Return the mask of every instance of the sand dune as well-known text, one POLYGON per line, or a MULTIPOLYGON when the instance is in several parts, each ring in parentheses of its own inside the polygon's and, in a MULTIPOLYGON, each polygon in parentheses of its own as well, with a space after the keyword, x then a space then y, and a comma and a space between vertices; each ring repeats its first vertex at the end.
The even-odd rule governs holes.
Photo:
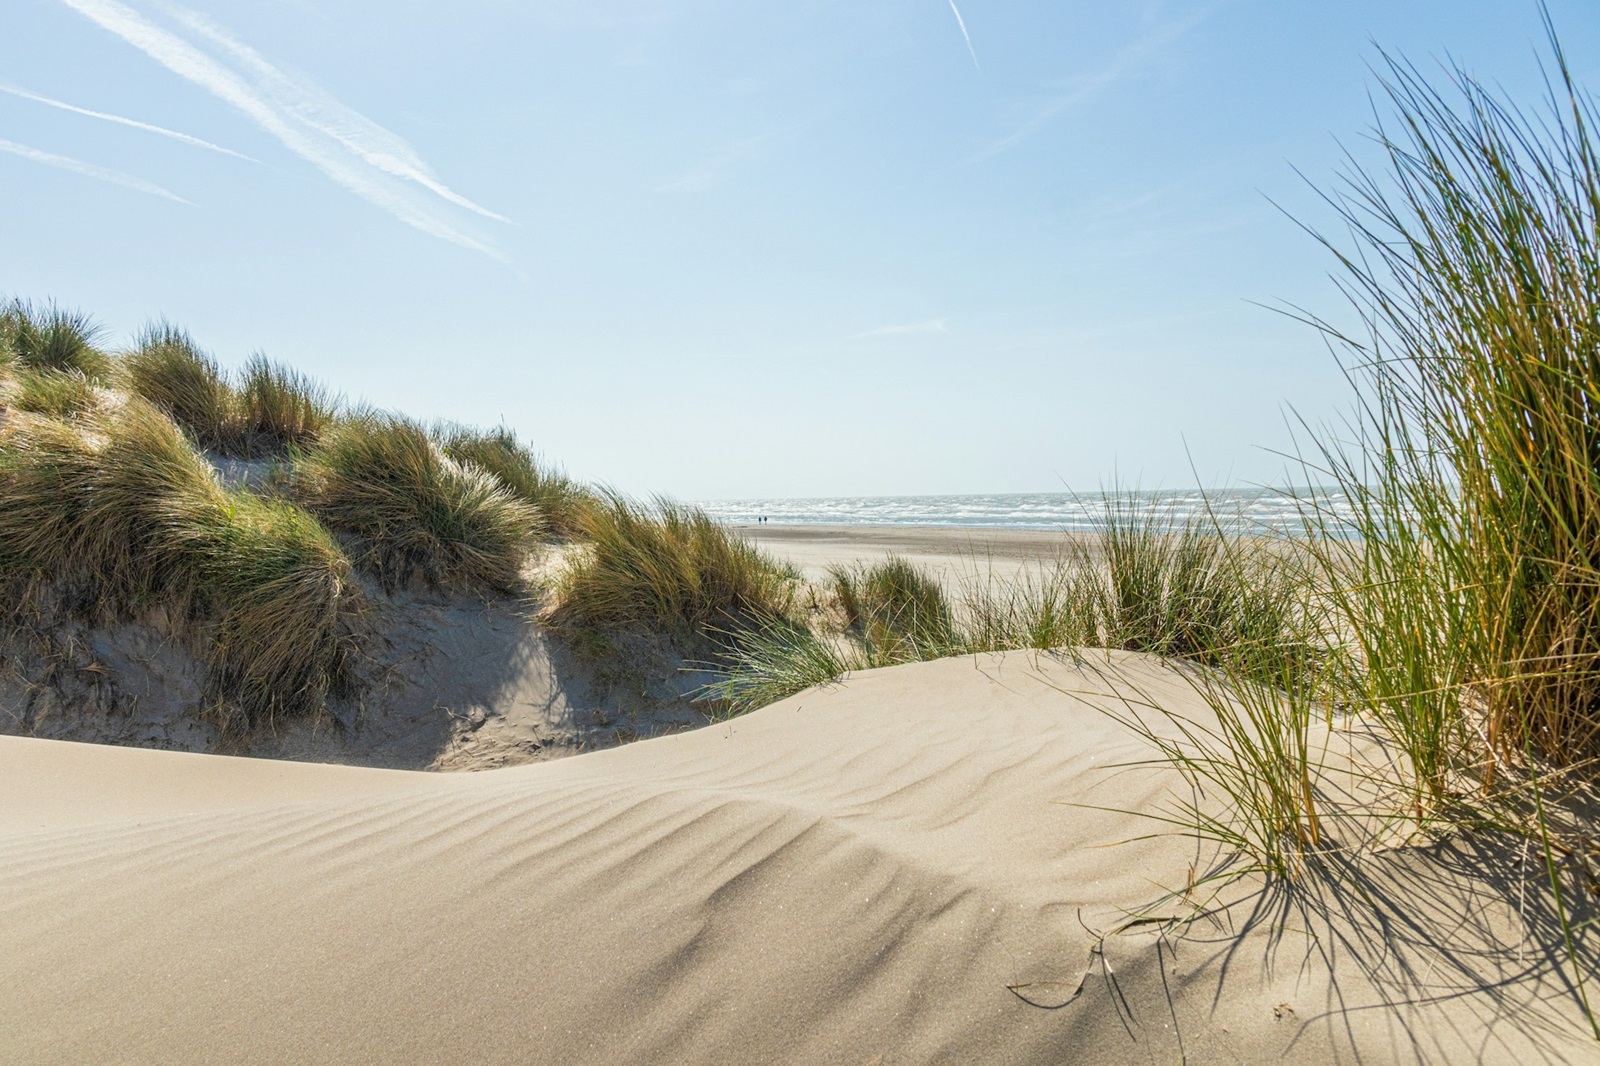
POLYGON ((1080 804, 1155 811, 1177 782, 1169 770, 1108 768, 1147 753, 1103 712, 1116 685, 1200 712, 1182 674, 1158 661, 1122 655, 1086 665, 1013 653, 875 670, 714 727, 562 760, 460 776, 294 764, 0 737, 0 1057, 19 1064, 100 1062, 977 1063, 1318 1061, 1586 1061, 1595 1058, 1532 904, 1518 902, 1502 857, 1456 845, 1384 855, 1319 890, 1287 895, 1246 879, 1231 890, 1230 909, 1182 926, 1134 920, 1193 914, 1180 899, 1146 908, 1215 857, 1184 836, 1149 836, 1153 822, 1080 804), (1394 907, 1381 928, 1342 893, 1357 881, 1394 907))

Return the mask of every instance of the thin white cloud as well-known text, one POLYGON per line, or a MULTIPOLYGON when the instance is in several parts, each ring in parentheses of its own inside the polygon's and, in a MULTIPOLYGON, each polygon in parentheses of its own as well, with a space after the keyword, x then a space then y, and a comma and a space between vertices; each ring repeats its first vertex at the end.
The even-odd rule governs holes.
POLYGON ((153 23, 119 0, 60 0, 64 4, 148 55, 166 68, 224 101, 343 187, 422 232, 505 262, 507 257, 496 246, 465 231, 433 205, 419 200, 410 186, 418 186, 451 203, 494 219, 502 217, 475 205, 438 182, 407 142, 343 105, 305 79, 292 78, 197 15, 171 7, 173 17, 230 54, 244 69, 233 68, 176 34, 153 23))
POLYGON ((863 339, 876 337, 927 334, 949 334, 948 321, 945 317, 918 322, 880 326, 854 335, 854 339, 863 339))
POLYGON ((949 5, 955 17, 976 69, 981 73, 981 67, 963 17, 954 0, 949 0, 949 5))
POLYGON ((72 113, 102 120, 155 134, 208 150, 251 162, 257 162, 252 157, 181 132, 121 116, 80 107, 11 85, 0 83, 0 92, 72 113))
POLYGON ((334 140, 378 170, 415 183, 455 205, 496 221, 511 222, 508 218, 479 205, 445 186, 407 141, 345 105, 304 76, 294 76, 277 67, 205 16, 159 0, 156 5, 175 19, 229 53, 242 67, 255 76, 263 94, 283 111, 334 140))
POLYGON ((191 202, 156 184, 136 177, 68 157, 47 152, 0 138, 0 151, 15 155, 28 160, 147 194, 164 198, 182 204, 193 206, 191 202))
POLYGON ((1210 4, 1181 19, 1163 23, 1118 51, 1104 66, 1077 80, 1069 91, 1049 101, 1012 133, 999 139, 969 158, 967 162, 977 162, 1002 153, 1031 137, 1059 115, 1087 101, 1107 88, 1140 72, 1155 54, 1208 17, 1218 5, 1210 4))

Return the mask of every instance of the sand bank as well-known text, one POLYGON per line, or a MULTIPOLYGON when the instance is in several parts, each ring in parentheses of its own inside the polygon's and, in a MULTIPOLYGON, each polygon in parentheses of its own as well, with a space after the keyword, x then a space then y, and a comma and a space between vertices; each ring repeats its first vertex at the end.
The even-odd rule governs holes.
POLYGON ((1185 674, 1157 661, 1121 654, 1080 663, 1012 653, 873 670, 708 729, 546 763, 460 776, 293 765, 0 737, 0 1032, 8 1063, 759 1063, 1530 1062, 1593 1061, 1536 889, 1524 897, 1510 858, 1472 841, 1387 853, 1291 896, 1246 879, 1201 917, 1180 892, 1215 852, 1122 810, 1157 812, 1180 783, 1169 769, 1112 769, 1147 752, 1103 711, 1134 692, 1203 719, 1185 674))

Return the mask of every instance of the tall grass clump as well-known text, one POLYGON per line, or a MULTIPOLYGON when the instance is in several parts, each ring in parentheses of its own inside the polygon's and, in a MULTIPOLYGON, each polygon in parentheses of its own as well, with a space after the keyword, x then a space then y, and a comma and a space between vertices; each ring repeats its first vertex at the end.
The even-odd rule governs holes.
POLYGON ((143 398, 183 427, 202 448, 224 453, 236 450, 240 443, 239 407, 234 391, 217 361, 197 346, 187 333, 163 321, 147 327, 139 336, 133 349, 122 356, 121 370, 128 391, 143 398))
POLYGON ((966 650, 975 652, 1025 649, 1048 650, 1090 646, 1100 641, 1095 612, 1097 579, 1094 567, 1072 562, 1070 556, 1020 573, 1008 581, 975 567, 961 576, 959 602, 966 650))
POLYGON ((852 671, 939 658, 971 650, 968 635, 960 626, 938 577, 902 558, 892 556, 878 563, 830 567, 826 586, 839 615, 840 630, 819 629, 792 615, 760 617, 731 633, 714 666, 720 677, 704 689, 704 695, 722 705, 728 715, 743 713, 817 685, 833 682, 852 671))
POLYGON ((8 418, 0 453, 0 559, 7 574, 31 584, 56 583, 81 614, 115 620, 159 601, 181 605, 177 613, 185 614, 195 591, 193 579, 169 533, 172 513, 202 504, 220 491, 208 466, 171 422, 146 404, 132 400, 86 427, 39 416, 8 418))
POLYGON ((1276 679, 1286 670, 1309 670, 1313 657, 1305 604, 1311 592, 1306 575, 1296 567, 1297 554, 1260 537, 1225 529, 1216 516, 1207 514, 1176 521, 1170 510, 1142 505, 1136 493, 1115 489, 1104 494, 1104 509, 1094 522, 1093 537, 1070 542, 1069 556, 1079 576, 1076 605, 1088 643, 1217 665, 1229 663, 1245 671, 1276 679))
MULTIPOLYGON (((1313 319, 1342 350, 1361 403, 1347 442, 1324 441, 1319 461, 1355 505, 1358 540, 1318 539, 1338 612, 1358 646, 1347 684, 1388 722, 1416 769, 1419 802, 1446 804, 1463 774, 1488 789, 1507 766, 1584 767, 1600 757, 1600 148, 1594 99, 1578 87, 1546 16, 1555 65, 1545 112, 1531 116, 1457 67, 1440 90, 1403 62, 1387 60, 1384 90, 1396 119, 1376 132, 1384 167, 1354 170, 1341 194, 1331 198, 1352 236, 1350 249, 1322 242, 1338 256, 1344 288, 1365 329, 1356 335, 1313 319)), ((1320 533, 1332 520, 1312 514, 1320 533)))
POLYGON ((328 697, 346 695, 353 687, 354 622, 361 601, 352 579, 351 564, 329 533, 313 517, 281 500, 262 498, 247 492, 231 492, 180 518, 172 534, 194 568, 207 610, 205 641, 210 667, 209 692, 225 729, 254 727, 316 712, 328 697))
POLYGON ((475 466, 451 460, 420 425, 396 416, 368 414, 347 418, 323 432, 317 445, 296 460, 291 489, 294 498, 335 531, 350 538, 356 561, 391 591, 419 578, 434 588, 506 592, 518 587, 524 563, 541 530, 538 511, 513 495, 498 478, 475 466))
MULTIPOLYGON (((1277 545, 1227 532, 1214 520, 1173 523, 1170 516, 1141 507, 1134 493, 1107 493, 1105 510, 1092 534, 1068 542, 1060 560, 1005 580, 983 575, 976 564, 958 579, 959 594, 953 603, 937 576, 901 558, 830 570, 824 591, 838 610, 832 628, 827 614, 813 628, 786 621, 741 634, 708 694, 744 711, 851 671, 972 653, 1029 649, 1117 648, 1188 660, 1249 685, 1311 691, 1326 652, 1313 626, 1304 576, 1277 545)), ((1296 730, 1303 736, 1307 722, 1297 720, 1296 730)))
POLYGON ((948 598, 937 577, 903 558, 892 556, 880 562, 851 568, 836 565, 828 573, 833 593, 843 613, 847 630, 868 652, 872 661, 918 661, 960 652, 955 621, 948 598))
POLYGON ((720 708, 711 718, 731 717, 751 711, 813 687, 834 682, 851 672, 887 663, 875 663, 858 643, 836 639, 790 621, 777 621, 738 630, 720 653, 714 666, 718 677, 702 689, 701 696, 720 708))
POLYGON ((488 431, 446 424, 435 431, 446 455, 458 462, 473 465, 495 476, 517 497, 537 509, 547 534, 569 540, 578 534, 580 512, 594 501, 592 493, 560 472, 547 468, 506 426, 488 431))
POLYGON ((1545 112, 1531 116, 1457 67, 1441 89, 1404 62, 1385 56, 1381 90, 1395 117, 1375 131, 1381 166, 1354 165, 1343 187, 1327 197, 1349 232, 1348 248, 1322 236, 1361 328, 1348 330, 1307 315, 1341 352, 1358 404, 1342 430, 1318 434, 1306 481, 1331 481, 1353 507, 1353 518, 1309 498, 1303 505, 1307 537, 1300 554, 1315 574, 1306 603, 1327 646, 1310 685, 1244 668, 1229 658, 1196 681, 1217 721, 1201 724, 1171 713, 1179 739, 1161 739, 1134 698, 1127 717, 1196 788, 1227 799, 1220 816, 1191 807, 1175 820, 1237 847, 1271 872, 1292 876, 1329 838, 1316 785, 1319 757, 1311 729, 1334 708, 1355 712, 1386 734, 1399 754, 1394 766, 1370 768, 1377 813, 1523 833, 1541 855, 1577 1001, 1598 1040, 1600 1024, 1590 1004, 1584 930, 1572 920, 1572 859, 1593 845, 1581 807, 1553 820, 1567 789, 1593 785, 1600 748, 1600 155, 1594 99, 1579 89, 1545 13, 1554 62, 1545 112), (1390 798, 1403 800, 1409 810, 1385 811, 1390 798))
POLYGON ((98 625, 128 621, 159 608, 210 665, 210 691, 226 726, 315 711, 324 696, 347 688, 352 613, 357 602, 347 578, 350 564, 317 523, 286 505, 224 490, 206 461, 173 422, 144 401, 132 398, 79 424, 27 414, 10 415, 0 427, 0 570, 10 587, 10 608, 49 595, 73 614, 98 625))
POLYGON ((663 633, 694 645, 728 644, 737 633, 775 623, 791 616, 797 575, 696 509, 659 498, 650 507, 607 492, 595 505, 580 512, 578 534, 582 544, 559 579, 550 618, 558 626, 604 632, 637 629, 663 633))
POLYGON ((40 306, 21 300, 14 300, 0 307, 0 331, 13 364, 24 369, 77 373, 96 383, 104 383, 111 369, 111 358, 95 346, 101 330, 88 315, 64 309, 53 303, 40 306))
POLYGON ((293 449, 306 447, 315 443, 336 424, 340 415, 341 402, 322 385, 301 373, 257 355, 251 358, 243 368, 237 394, 231 453, 246 458, 284 455, 293 449))

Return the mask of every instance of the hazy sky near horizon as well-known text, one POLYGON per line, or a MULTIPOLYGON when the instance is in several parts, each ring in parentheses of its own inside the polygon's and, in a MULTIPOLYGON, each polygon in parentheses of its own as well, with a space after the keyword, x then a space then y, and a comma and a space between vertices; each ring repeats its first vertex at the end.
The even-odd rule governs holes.
MULTIPOLYGON (((1377 43, 1432 70, 1443 55, 1537 105, 1542 34, 1535 0, 1360 0, 1324 5, 1269 0, 748 2, 717 0, 464 0, 450 5, 362 0, 5 0, 0 62, 0 292, 90 310, 116 340, 165 315, 231 366, 259 349, 361 399, 421 417, 508 424, 573 475, 635 492, 697 498, 1093 489, 1115 475, 1148 488, 1279 480, 1290 409, 1319 422, 1349 402, 1337 365, 1313 331, 1259 305, 1286 302, 1339 316, 1328 257, 1274 204, 1315 225, 1329 218, 1302 177, 1331 186, 1345 145, 1364 154, 1377 43)), ((1594 0, 1549 2, 1579 79, 1600 88, 1600 20, 1594 0)))

